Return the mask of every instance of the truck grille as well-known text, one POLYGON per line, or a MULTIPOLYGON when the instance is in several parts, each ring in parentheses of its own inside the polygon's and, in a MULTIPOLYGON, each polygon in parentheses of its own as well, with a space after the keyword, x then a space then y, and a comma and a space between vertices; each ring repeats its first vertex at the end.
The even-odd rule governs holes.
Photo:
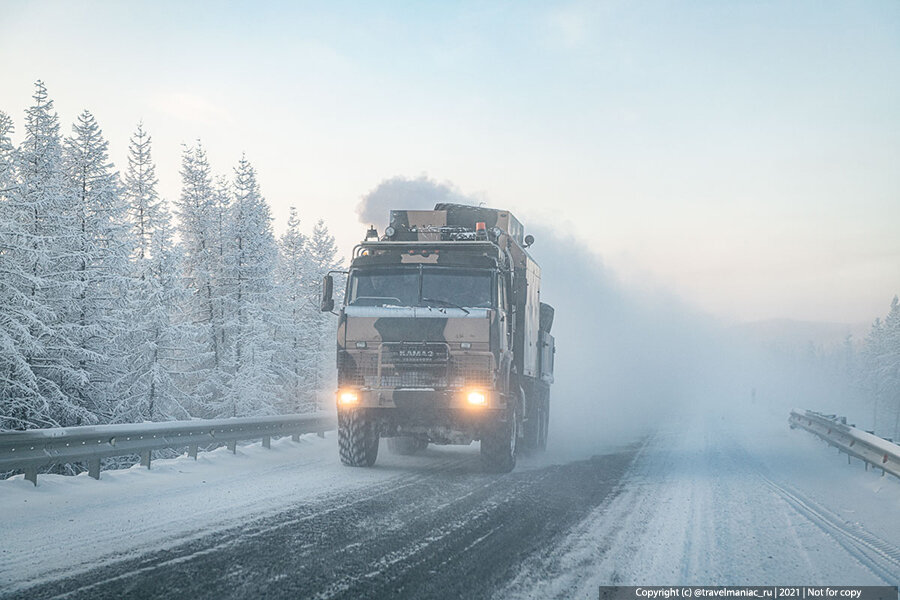
POLYGON ((392 351, 386 351, 383 347, 381 352, 363 352, 353 353, 342 350, 339 363, 339 379, 342 384, 373 388, 406 388, 425 387, 438 389, 447 388, 460 388, 473 385, 491 387, 494 382, 494 357, 491 353, 443 354, 430 355, 434 360, 422 359, 420 354, 414 352, 401 356, 392 351), (420 362, 405 362, 418 359, 420 362))

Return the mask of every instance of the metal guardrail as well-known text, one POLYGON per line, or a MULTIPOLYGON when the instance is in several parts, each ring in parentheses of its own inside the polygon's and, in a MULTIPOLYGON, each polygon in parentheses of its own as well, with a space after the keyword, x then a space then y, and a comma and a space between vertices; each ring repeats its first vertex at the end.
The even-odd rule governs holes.
POLYGON ((818 436, 834 447, 848 455, 848 463, 851 457, 855 457, 864 462, 866 469, 871 466, 882 470, 882 475, 889 473, 900 478, 900 446, 866 431, 857 428, 846 423, 846 418, 833 415, 826 415, 813 411, 793 409, 790 414, 789 421, 791 428, 800 427, 818 436))
POLYGON ((38 468, 57 464, 87 462, 89 476, 99 480, 101 458, 138 454, 141 458, 141 465, 150 468, 152 450, 182 448, 186 446, 190 456, 196 459, 199 446, 225 444, 235 453, 237 441, 261 439, 264 447, 269 448, 272 437, 292 436, 296 442, 301 434, 316 433, 321 434, 336 427, 336 418, 327 412, 265 417, 88 426, 44 429, 0 433, 0 471, 23 470, 27 479, 37 485, 38 468))

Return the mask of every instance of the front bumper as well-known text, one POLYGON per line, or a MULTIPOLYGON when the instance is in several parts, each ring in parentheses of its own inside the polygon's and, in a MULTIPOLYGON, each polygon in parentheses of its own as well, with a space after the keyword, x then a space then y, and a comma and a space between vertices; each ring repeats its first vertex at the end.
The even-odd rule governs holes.
POLYGON ((507 398, 495 390, 475 388, 439 390, 431 389, 403 388, 363 389, 347 387, 338 389, 336 396, 338 410, 356 408, 379 409, 397 409, 403 411, 448 410, 489 411, 506 408, 507 398), (474 404, 469 400, 471 392, 477 392, 483 395, 484 403, 474 404), (354 397, 356 401, 347 401, 354 397))

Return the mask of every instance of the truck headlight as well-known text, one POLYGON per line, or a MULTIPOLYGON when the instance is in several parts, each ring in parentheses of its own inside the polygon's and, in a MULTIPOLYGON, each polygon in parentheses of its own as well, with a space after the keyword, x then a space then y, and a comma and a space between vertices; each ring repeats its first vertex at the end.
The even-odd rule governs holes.
POLYGON ((343 391, 339 392, 338 399, 340 404, 345 406, 358 404, 359 398, 358 394, 354 391, 348 390, 343 391))
POLYGON ((468 393, 467 399, 469 404, 475 406, 484 406, 486 403, 487 397, 484 392, 475 390, 468 393))

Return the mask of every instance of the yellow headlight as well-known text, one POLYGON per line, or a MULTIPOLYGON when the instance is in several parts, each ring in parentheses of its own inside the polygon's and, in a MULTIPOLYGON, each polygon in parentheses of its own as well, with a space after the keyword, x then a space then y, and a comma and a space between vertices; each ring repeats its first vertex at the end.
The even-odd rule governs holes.
POLYGON ((343 391, 339 393, 338 397, 340 405, 350 405, 357 404, 359 400, 358 394, 353 391, 343 391))
POLYGON ((486 404, 487 397, 485 393, 480 391, 470 391, 467 398, 469 404, 472 405, 482 406, 486 404))

